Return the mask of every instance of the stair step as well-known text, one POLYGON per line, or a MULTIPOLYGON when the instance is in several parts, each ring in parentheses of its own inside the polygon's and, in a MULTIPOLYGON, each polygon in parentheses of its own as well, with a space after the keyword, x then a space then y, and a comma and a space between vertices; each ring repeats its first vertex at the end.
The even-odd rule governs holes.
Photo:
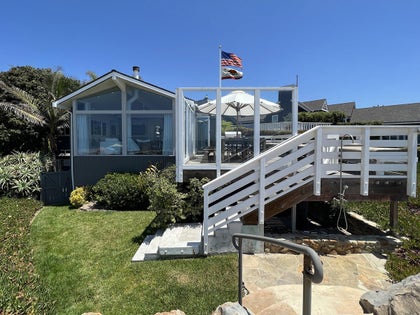
POLYGON ((132 262, 151 260, 155 260, 158 259, 158 248, 163 234, 163 230, 158 230, 156 234, 146 236, 146 237, 143 242, 140 246, 135 254, 132 259, 132 262))
POLYGON ((166 229, 160 241, 158 249, 158 253, 161 258, 189 256, 194 256, 202 254, 201 241, 202 229, 202 225, 198 223, 195 224, 176 224, 166 229))

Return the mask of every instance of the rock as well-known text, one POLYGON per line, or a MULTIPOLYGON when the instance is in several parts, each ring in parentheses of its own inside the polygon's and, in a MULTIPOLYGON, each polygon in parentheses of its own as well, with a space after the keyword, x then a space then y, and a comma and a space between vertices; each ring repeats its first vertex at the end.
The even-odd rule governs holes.
POLYGON ((172 310, 169 312, 161 312, 154 314, 157 315, 186 315, 183 311, 179 310, 172 310))
POLYGON ((376 315, 409 315, 420 314, 420 273, 418 274, 407 278, 398 283, 391 285, 387 290, 379 291, 369 291, 362 295, 359 302, 365 313, 372 313, 376 315))
POLYGON ((238 302, 234 303, 230 302, 227 302, 217 307, 216 311, 211 314, 214 315, 253 315, 252 313, 245 308, 241 306, 238 302))

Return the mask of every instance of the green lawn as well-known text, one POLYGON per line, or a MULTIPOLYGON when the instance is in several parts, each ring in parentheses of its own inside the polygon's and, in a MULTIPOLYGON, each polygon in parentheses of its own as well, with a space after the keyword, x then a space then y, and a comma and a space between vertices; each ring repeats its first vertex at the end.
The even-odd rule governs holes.
POLYGON ((154 212, 131 212, 103 211, 87 212, 71 210, 67 207, 45 207, 32 224, 31 235, 31 243, 34 250, 34 262, 36 271, 40 276, 51 297, 55 302, 54 314, 82 314, 83 312, 94 311, 104 314, 152 314, 173 309, 181 309, 187 314, 209 315, 220 303, 237 300, 236 292, 237 278, 237 255, 214 256, 209 258, 173 260, 131 263, 131 259, 139 245, 137 241, 154 217, 154 212))

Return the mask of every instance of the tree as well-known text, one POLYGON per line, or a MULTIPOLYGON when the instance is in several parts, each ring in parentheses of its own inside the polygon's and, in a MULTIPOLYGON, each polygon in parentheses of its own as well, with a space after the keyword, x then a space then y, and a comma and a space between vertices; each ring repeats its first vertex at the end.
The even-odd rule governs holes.
MULTIPOLYGON (((50 69, 36 69, 29 66, 23 67, 14 67, 5 73, 1 73, 0 78, 0 108, 2 111, 2 122, 4 126, 11 123, 11 119, 23 121, 33 129, 33 134, 37 134, 41 138, 43 150, 52 155, 57 154, 57 138, 63 130, 69 126, 69 114, 67 111, 53 107, 51 102, 75 90, 80 87, 80 82, 64 76, 60 69, 54 71, 50 69)), ((14 126, 19 129, 22 126, 18 124, 14 126)))
POLYGON ((332 112, 299 112, 298 115, 298 119, 299 121, 310 122, 331 122, 332 124, 336 124, 345 122, 345 112, 334 111, 332 112))

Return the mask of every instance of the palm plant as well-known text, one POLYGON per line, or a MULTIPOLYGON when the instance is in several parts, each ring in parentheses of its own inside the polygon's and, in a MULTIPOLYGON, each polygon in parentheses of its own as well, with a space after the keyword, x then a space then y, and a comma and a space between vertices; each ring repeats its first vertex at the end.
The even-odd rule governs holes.
POLYGON ((0 88, 11 94, 18 101, 0 102, 0 109, 5 111, 14 113, 18 117, 29 123, 43 127, 46 131, 46 151, 53 157, 57 152, 57 138, 61 131, 69 126, 69 112, 62 109, 54 108, 52 102, 68 93, 66 85, 67 81, 61 71, 59 70, 51 73, 50 83, 50 90, 45 98, 37 98, 17 87, 7 84, 0 80, 0 88))

